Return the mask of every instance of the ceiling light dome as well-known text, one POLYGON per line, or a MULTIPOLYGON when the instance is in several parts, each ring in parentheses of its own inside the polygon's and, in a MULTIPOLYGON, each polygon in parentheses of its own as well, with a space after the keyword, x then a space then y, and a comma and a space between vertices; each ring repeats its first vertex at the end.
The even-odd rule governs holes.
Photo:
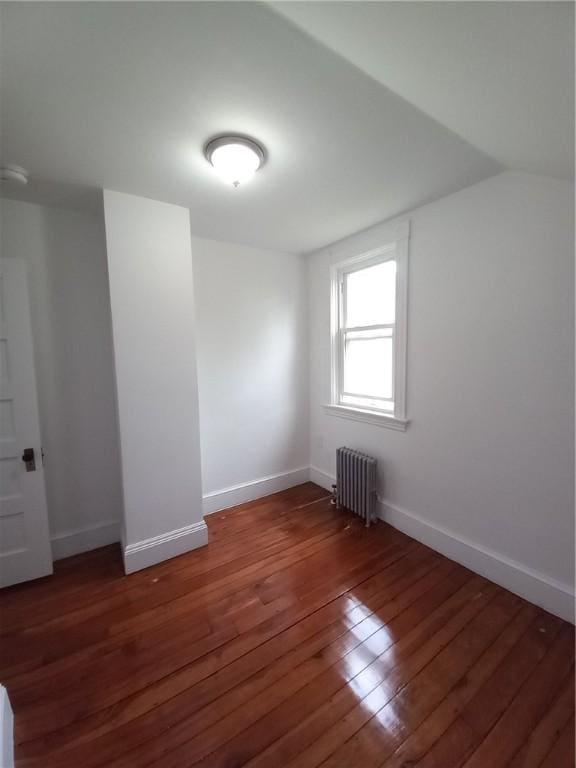
POLYGON ((263 147, 256 141, 247 137, 230 135, 217 137, 209 141, 205 148, 205 156, 220 178, 236 187, 250 180, 265 161, 265 153, 263 147))

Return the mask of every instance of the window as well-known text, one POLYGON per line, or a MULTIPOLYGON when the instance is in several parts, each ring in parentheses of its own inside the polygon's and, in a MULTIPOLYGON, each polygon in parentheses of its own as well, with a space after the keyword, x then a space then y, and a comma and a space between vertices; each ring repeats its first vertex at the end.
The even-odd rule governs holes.
POLYGON ((408 229, 405 223, 405 236, 371 252, 355 256, 332 266, 332 402, 326 407, 333 413, 402 430, 406 429, 405 390, 407 263, 408 229))

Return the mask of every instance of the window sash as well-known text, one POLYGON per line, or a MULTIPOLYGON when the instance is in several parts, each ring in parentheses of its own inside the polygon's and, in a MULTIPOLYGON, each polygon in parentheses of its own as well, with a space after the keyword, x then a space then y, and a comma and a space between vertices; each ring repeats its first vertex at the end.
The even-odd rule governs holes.
POLYGON ((344 397, 351 397, 390 404, 393 409, 395 397, 395 372, 396 349, 395 324, 382 324, 384 325, 349 328, 341 328, 338 333, 339 335, 339 353, 338 376, 339 380, 338 393, 338 403, 342 405, 344 397), (361 337, 356 337, 351 340, 356 341, 369 341, 382 338, 391 340, 392 351, 391 390, 392 394, 390 398, 354 392, 347 391, 344 385, 345 373, 345 351, 347 338, 349 334, 365 331, 375 331, 377 330, 387 330, 392 332, 390 333, 370 336, 364 339, 361 337))
MULTIPOLYGON (((398 261, 395 247, 392 250, 386 248, 384 253, 362 260, 358 263, 350 264, 340 269, 338 273, 339 292, 338 309, 338 320, 340 329, 344 328, 351 330, 347 326, 347 305, 346 276, 353 273, 384 263, 391 261, 395 261, 396 265, 396 274, 395 321, 394 326, 397 320, 398 298, 398 261)), ((358 328, 367 328, 373 326, 359 326, 358 328)))
POLYGON ((360 332, 369 332, 373 331, 386 330, 390 329, 394 331, 396 324, 394 323, 390 323, 388 324, 369 325, 361 326, 356 326, 350 327, 342 326, 340 329, 341 332, 349 333, 360 332))
POLYGON ((406 421, 406 386, 408 270, 410 227, 410 221, 400 221, 389 228, 394 235, 383 244, 370 251, 347 256, 339 261, 334 260, 330 266, 331 282, 331 403, 346 408, 368 410, 390 416, 401 421, 406 421), (344 360, 344 332, 377 331, 380 327, 366 326, 346 328, 345 319, 345 291, 346 275, 389 260, 396 261, 395 321, 393 328, 387 327, 393 333, 393 400, 378 400, 370 396, 357 398, 354 394, 345 393, 343 386, 344 360))
MULTIPOLYGON (((383 262, 395 260, 395 252, 386 257, 376 257, 359 264, 352 265, 348 268, 339 270, 338 277, 339 296, 338 305, 338 354, 337 369, 338 389, 337 400, 338 404, 346 404, 344 398, 353 398, 372 403, 380 403, 389 406, 381 410, 394 411, 395 387, 396 374, 395 369, 396 350, 395 333, 396 322, 383 324, 354 326, 348 327, 346 321, 346 302, 347 296, 345 276, 350 273, 362 270, 383 262), (345 355, 346 341, 349 334, 385 330, 391 333, 366 337, 366 341, 381 338, 390 338, 392 345, 392 361, 391 384, 392 397, 388 398, 347 391, 344 386, 345 370, 345 355)), ((353 341, 361 341, 363 337, 355 337, 353 341)), ((396 309, 398 304, 396 296, 396 309)))

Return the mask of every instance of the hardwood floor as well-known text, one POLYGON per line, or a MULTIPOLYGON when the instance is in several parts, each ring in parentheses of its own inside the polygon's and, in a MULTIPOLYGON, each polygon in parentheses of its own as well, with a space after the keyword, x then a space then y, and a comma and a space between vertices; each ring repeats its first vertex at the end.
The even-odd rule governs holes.
POLYGON ((127 577, 123 575, 118 547, 109 547, 57 563, 55 576, 1 592, 0 680, 7 686, 16 715, 17 768, 106 768, 215 766, 361 768, 563 768, 574 767, 574 628, 381 523, 367 530, 356 517, 333 510, 322 488, 309 484, 208 517, 210 546, 127 577))

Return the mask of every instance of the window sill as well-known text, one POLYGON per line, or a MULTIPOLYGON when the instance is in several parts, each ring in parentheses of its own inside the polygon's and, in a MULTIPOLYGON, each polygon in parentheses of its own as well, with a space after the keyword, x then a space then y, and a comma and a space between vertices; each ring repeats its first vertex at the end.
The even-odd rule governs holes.
POLYGON ((410 420, 398 418, 387 414, 347 406, 331 404, 324 404, 322 407, 326 413, 336 416, 366 423, 395 430, 405 432, 410 420))

